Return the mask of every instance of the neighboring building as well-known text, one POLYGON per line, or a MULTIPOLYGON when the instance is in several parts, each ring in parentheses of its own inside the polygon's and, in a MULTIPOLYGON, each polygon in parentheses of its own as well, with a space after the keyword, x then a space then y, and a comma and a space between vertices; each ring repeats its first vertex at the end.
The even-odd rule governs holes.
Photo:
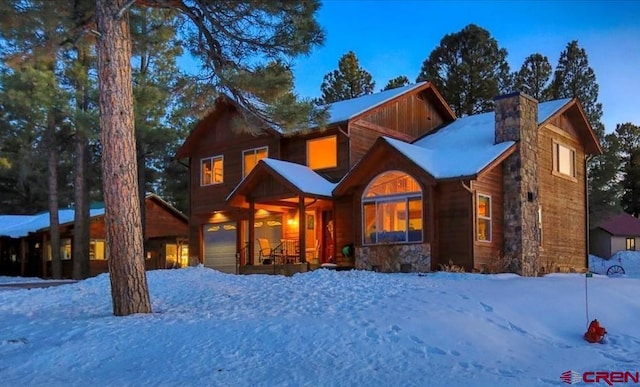
MULTIPOLYGON (((35 215, 0 215, 0 275, 14 275, 45 278, 51 276, 50 228, 49 212, 35 215)), ((170 268, 186 266, 188 258, 188 221, 186 216, 155 194, 149 194, 145 201, 145 231, 144 242, 146 259, 145 264, 147 269, 170 268)), ((104 208, 90 209, 90 271, 92 276, 108 271, 108 254, 105 248, 105 235, 104 208)), ((70 278, 72 274, 72 238, 74 226, 74 209, 61 209, 59 214, 61 254, 63 277, 70 278)))
POLYGON ((340 266, 388 272, 433 270, 451 262, 471 270, 494 270, 506 257, 510 271, 531 275, 543 272, 586 269, 587 249, 586 155, 601 153, 600 147, 579 103, 572 98, 542 103, 518 93, 496 98, 496 112, 457 118, 432 84, 425 82, 331 104, 327 129, 287 135, 271 128, 256 136, 230 129, 240 108, 226 97, 219 98, 210 114, 199 122, 177 153, 178 158, 190 158, 190 250, 192 261, 227 272, 247 272, 275 261, 263 258, 271 252, 277 264, 289 261, 304 265, 334 261, 340 266), (271 250, 259 245, 267 241, 271 250))
POLYGON ((608 259, 619 251, 640 251, 640 219, 634 217, 626 213, 621 213, 606 220, 590 230, 590 253, 599 257, 608 259))

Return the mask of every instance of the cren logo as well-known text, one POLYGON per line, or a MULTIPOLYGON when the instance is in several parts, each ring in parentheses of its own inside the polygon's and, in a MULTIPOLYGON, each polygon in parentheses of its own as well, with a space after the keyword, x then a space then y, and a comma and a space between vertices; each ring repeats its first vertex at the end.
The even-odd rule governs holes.
POLYGON ((567 370, 561 374, 560 379, 567 384, 576 384, 582 381, 582 375, 577 372, 569 370, 567 370))
POLYGON ((609 386, 613 386, 617 383, 623 383, 627 385, 632 384, 640 384, 640 372, 636 371, 635 372, 627 371, 595 371, 597 372, 588 371, 581 374, 574 371, 568 370, 561 374, 560 379, 567 384, 576 384, 581 382, 588 383, 596 383, 598 384, 603 383, 609 386))

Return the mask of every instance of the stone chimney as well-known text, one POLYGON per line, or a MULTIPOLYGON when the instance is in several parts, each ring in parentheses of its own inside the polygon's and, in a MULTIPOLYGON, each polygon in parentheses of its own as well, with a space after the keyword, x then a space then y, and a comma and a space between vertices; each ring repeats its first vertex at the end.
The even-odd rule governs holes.
POLYGON ((539 230, 538 217, 539 212, 538 189, 538 163, 537 159, 538 145, 538 101, 533 98, 517 91, 516 93, 499 96, 494 99, 495 105, 495 143, 514 141, 518 144, 516 151, 503 162, 504 232, 504 256, 510 260, 510 270, 523 276, 536 276, 539 271, 539 230))

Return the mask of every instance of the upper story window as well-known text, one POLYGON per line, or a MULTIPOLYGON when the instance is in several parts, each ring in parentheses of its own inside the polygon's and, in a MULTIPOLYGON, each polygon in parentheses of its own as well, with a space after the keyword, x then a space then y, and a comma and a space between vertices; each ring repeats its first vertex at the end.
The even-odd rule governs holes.
POLYGON ((307 166, 314 170, 337 167, 337 135, 324 137, 307 141, 307 166))
POLYGON ((556 142, 553 142, 553 171, 558 174, 574 178, 576 177, 576 153, 575 149, 566 146, 556 142))
POLYGON ((483 194, 478 194, 477 203, 477 240, 482 241, 491 242, 491 229, 492 225, 491 208, 491 197, 483 194))
POLYGON ((219 184, 223 182, 223 156, 219 155, 221 156, 217 156, 201 159, 201 186, 213 185, 214 184, 219 184))
POLYGON ((268 147, 262 147, 260 148, 256 148, 243 151, 243 179, 248 175, 261 159, 268 157, 268 147))
POLYGON ((377 176, 364 191, 362 199, 363 223, 363 244, 380 244, 422 241, 423 232, 422 199, 422 191, 417 181, 406 173, 398 171, 388 171, 377 176))

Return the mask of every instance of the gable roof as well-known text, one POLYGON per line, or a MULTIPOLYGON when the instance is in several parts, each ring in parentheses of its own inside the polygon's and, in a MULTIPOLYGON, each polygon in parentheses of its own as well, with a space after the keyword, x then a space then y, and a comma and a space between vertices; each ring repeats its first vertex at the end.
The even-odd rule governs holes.
MULTIPOLYGON (((353 119, 379 106, 399 97, 412 92, 418 93, 423 91, 427 92, 428 98, 433 102, 436 109, 444 116, 446 121, 455 119, 455 114, 435 87, 429 82, 425 81, 351 99, 325 105, 328 113, 327 126, 333 125, 353 119)), ((217 98, 213 107, 209 113, 198 122, 176 153, 176 159, 188 157, 192 149, 199 141, 206 131, 212 127, 211 123, 218 119, 227 109, 236 109, 247 113, 249 112, 230 96, 222 95, 217 98)), ((283 131, 279 127, 268 126, 266 130, 275 135, 284 135, 283 131)))
POLYGON ((286 161, 267 158, 260 160, 246 178, 236 186, 232 192, 225 198, 228 202, 233 200, 236 196, 241 194, 251 186, 259 177, 268 174, 275 175, 287 185, 297 195, 301 195, 315 197, 331 198, 333 189, 335 188, 336 184, 330 182, 308 167, 303 165, 286 161))
MULTIPOLYGON (((47 211, 33 215, 0 215, 0 236, 15 238, 27 237, 29 233, 36 232, 50 228, 50 221, 49 212, 47 211)), ((187 223, 188 219, 184 214, 155 194, 149 194, 144 198, 147 200, 153 200, 166 210, 170 212, 181 220, 187 223)), ((74 223, 75 209, 62 209, 58 211, 59 225, 74 223)), ((92 218, 105 215, 105 207, 89 209, 89 217, 92 218)))
MULTIPOLYGON (((386 143, 437 180, 463 178, 473 178, 502 158, 510 154, 515 148, 515 141, 509 141, 495 143, 495 112, 487 112, 459 118, 424 136, 411 143, 388 137, 381 137, 381 141, 386 143)), ((575 100, 567 98, 538 104, 538 124, 541 124, 570 106, 575 100)), ((352 169, 359 168, 360 161, 352 169)), ((343 179, 339 184, 347 180, 343 179)))
POLYGON ((261 160, 273 170, 292 184, 302 193, 310 195, 331 197, 331 193, 336 184, 330 182, 310 168, 300 164, 274 159, 265 158, 261 160))
POLYGON ((145 200, 152 200, 169 212, 184 222, 188 222, 188 218, 186 215, 169 203, 156 194, 152 193, 146 195, 145 200))
POLYGON ((600 228, 613 236, 640 236, 640 219, 636 218, 629 214, 625 213, 621 213, 606 220, 597 227, 600 228))
POLYGON ((576 123, 577 133, 584 145, 585 153, 590 154, 602 154, 602 150, 601 146, 582 106, 577 98, 566 98, 564 99, 546 102, 538 105, 540 106, 545 105, 541 111, 539 106, 539 124, 541 126, 545 124, 555 116, 562 114, 567 115, 569 119, 576 123), (542 113, 548 113, 546 115, 542 113))
MULTIPOLYGON (((423 90, 429 88, 433 89, 433 85, 425 81, 396 88, 347 100, 335 102, 331 104, 327 105, 329 114, 328 125, 346 121, 354 118, 376 107, 410 92, 423 90)), ((455 115, 438 92, 435 92, 438 98, 451 115, 451 118, 455 118, 455 115)))
MULTIPOLYGON (((38 214, 25 216, 23 215, 4 215, 0 216, 0 236, 4 236, 14 238, 26 237, 30 233, 46 229, 50 227, 49 211, 38 214)), ((75 211, 72 209, 63 209, 58 211, 59 224, 73 223, 75 211)), ((90 210, 90 217, 104 215, 104 208, 90 210)))

